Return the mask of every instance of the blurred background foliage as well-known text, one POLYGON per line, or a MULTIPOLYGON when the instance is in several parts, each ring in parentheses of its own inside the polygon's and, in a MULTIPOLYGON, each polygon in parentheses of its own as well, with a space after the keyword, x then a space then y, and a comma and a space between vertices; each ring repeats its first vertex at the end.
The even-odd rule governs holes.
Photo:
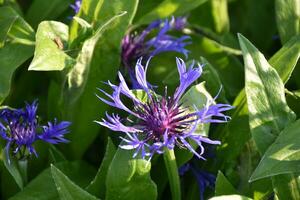
MULTIPOLYGON (((300 113, 300 81, 298 77, 300 70, 298 60, 300 53, 300 0, 100 0, 84 0, 76 19, 71 18, 76 14, 69 6, 75 2, 69 0, 0 0, 0 101, 3 106, 23 107, 25 101, 39 100, 39 115, 43 121, 55 119, 72 121, 71 131, 67 136, 71 142, 57 147, 41 144, 35 144, 40 157, 31 159, 29 165, 29 184, 20 189, 15 181, 16 175, 10 173, 1 161, 1 199, 128 199, 171 199, 165 167, 161 157, 155 157, 152 162, 151 170, 139 159, 130 159, 131 154, 117 149, 118 141, 118 134, 112 133, 92 121, 100 119, 110 109, 96 98, 97 87, 107 87, 101 82, 109 80, 117 82, 117 71, 122 70, 120 57, 122 37, 132 29, 139 31, 154 20, 186 15, 188 24, 181 34, 190 35, 192 43, 186 47, 190 52, 187 60, 193 59, 205 64, 204 72, 198 83, 205 81, 205 89, 214 97, 222 85, 223 89, 217 101, 231 104, 236 107, 230 114, 232 120, 226 124, 210 127, 209 136, 213 139, 221 140, 222 145, 208 150, 207 161, 199 160, 192 161, 199 169, 217 175, 215 187, 205 191, 205 199, 218 195, 222 199, 300 199, 299 165, 300 153, 299 122, 295 121, 300 113)), ((162 92, 164 84, 174 90, 178 83, 178 77, 175 67, 175 56, 184 57, 175 53, 163 53, 153 58, 149 68, 148 81, 158 87, 162 92)), ((182 199, 199 199, 199 191, 196 179, 190 171, 181 177, 182 199)), ((193 156, 189 153, 177 150, 176 154, 178 167, 189 161, 193 156)))

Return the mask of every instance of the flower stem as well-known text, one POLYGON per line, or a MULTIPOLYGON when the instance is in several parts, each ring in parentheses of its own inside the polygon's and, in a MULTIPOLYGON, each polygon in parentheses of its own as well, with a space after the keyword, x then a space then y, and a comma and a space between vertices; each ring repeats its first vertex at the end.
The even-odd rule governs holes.
POLYGON ((175 156, 174 151, 166 148, 164 154, 164 160, 167 171, 168 176, 169 180, 169 184, 171 189, 172 197, 173 200, 181 200, 181 194, 180 183, 180 179, 178 174, 178 170, 175 156))
POLYGON ((22 176, 23 184, 26 185, 28 181, 27 173, 27 169, 28 163, 27 159, 23 159, 18 161, 19 169, 21 176, 22 176))

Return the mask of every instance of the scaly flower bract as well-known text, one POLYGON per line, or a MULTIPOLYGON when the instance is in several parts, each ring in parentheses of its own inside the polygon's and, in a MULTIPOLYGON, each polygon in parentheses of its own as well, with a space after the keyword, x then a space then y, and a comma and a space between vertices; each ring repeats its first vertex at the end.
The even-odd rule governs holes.
POLYGON ((48 122, 48 124, 43 126, 39 124, 36 113, 38 106, 37 101, 35 101, 31 104, 26 104, 25 108, 21 109, 15 109, 5 108, 0 110, 0 136, 7 141, 6 148, 5 146, 7 156, 9 159, 9 151, 12 149, 15 156, 18 152, 21 159, 25 156, 27 150, 29 154, 33 154, 37 157, 37 153, 33 146, 34 142, 38 140, 54 144, 61 143, 65 143, 69 141, 64 138, 64 134, 68 133, 67 127, 68 128, 71 122, 63 121, 57 124, 56 119, 54 123, 48 122))
POLYGON ((108 82, 113 91, 112 95, 100 89, 101 92, 109 98, 109 100, 98 96, 98 98, 107 104, 114 107, 118 108, 127 112, 137 119, 136 121, 127 119, 121 119, 118 115, 114 114, 110 115, 106 114, 107 119, 103 119, 97 123, 112 130, 125 133, 127 137, 122 137, 123 143, 119 146, 124 149, 135 149, 134 158, 140 151, 142 158, 149 157, 149 160, 155 153, 162 154, 165 148, 172 149, 176 146, 188 149, 198 157, 204 159, 201 155, 205 152, 202 143, 215 144, 220 144, 220 141, 215 141, 201 135, 194 133, 199 124, 208 123, 216 123, 227 122, 230 117, 226 116, 223 112, 233 108, 232 106, 225 104, 215 104, 212 102, 208 102, 203 109, 190 112, 188 107, 183 105, 180 100, 186 89, 195 81, 199 78, 202 72, 202 66, 197 64, 196 68, 194 62, 187 68, 182 59, 176 58, 177 66, 180 78, 180 83, 173 96, 167 96, 167 93, 161 97, 157 95, 147 82, 146 77, 147 68, 149 60, 144 68, 141 58, 136 62, 135 73, 135 77, 138 85, 147 95, 147 101, 143 102, 136 97, 129 89, 121 73, 119 73, 120 85, 115 85, 108 82), (122 95, 127 97, 132 100, 133 105, 133 109, 127 107, 121 100, 122 95), (189 142, 189 140, 196 142, 200 148, 200 153, 196 152, 189 142))

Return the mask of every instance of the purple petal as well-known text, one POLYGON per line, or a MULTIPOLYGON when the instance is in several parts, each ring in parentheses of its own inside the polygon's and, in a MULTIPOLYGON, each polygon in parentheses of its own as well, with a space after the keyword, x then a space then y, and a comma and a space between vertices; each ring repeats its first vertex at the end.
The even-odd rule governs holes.
POLYGON ((114 131, 127 132, 132 133, 139 132, 139 130, 133 127, 129 127, 122 124, 118 115, 112 114, 112 116, 110 116, 106 113, 107 120, 103 119, 102 118, 102 122, 96 121, 95 122, 110 129, 114 131))
POLYGON ((180 84, 176 91, 174 95, 174 99, 177 101, 178 101, 187 88, 195 81, 201 76, 202 70, 202 66, 198 64, 198 67, 194 68, 194 61, 189 67, 189 69, 186 69, 186 66, 183 60, 179 58, 176 58, 176 61, 179 74, 180 78, 180 84))
POLYGON ((142 58, 139 58, 136 64, 135 70, 137 83, 139 84, 140 88, 141 88, 146 91, 149 96, 150 94, 147 81, 146 78, 146 73, 148 66, 149 62, 151 58, 149 58, 147 62, 145 68, 142 64, 142 58))
POLYGON ((47 126, 43 126, 43 133, 37 136, 37 138, 46 142, 54 144, 61 143, 65 143, 69 141, 64 138, 64 135, 68 133, 69 131, 68 129, 71 123, 66 121, 63 121, 57 124, 56 123, 56 119, 54 123, 48 122, 48 124, 47 126))

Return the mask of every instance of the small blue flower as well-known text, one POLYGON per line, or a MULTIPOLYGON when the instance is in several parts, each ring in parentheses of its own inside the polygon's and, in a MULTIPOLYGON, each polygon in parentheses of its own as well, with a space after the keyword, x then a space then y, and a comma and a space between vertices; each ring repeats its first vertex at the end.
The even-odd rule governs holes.
POLYGON ((0 135, 3 139, 7 141, 6 148, 6 152, 8 159, 10 149, 12 149, 15 156, 18 152, 21 159, 25 156, 27 150, 30 155, 33 154, 37 157, 37 153, 33 146, 34 142, 38 140, 54 144, 61 143, 65 143, 69 141, 64 138, 64 135, 68 132, 67 128, 70 126, 70 122, 64 121, 57 123, 55 119, 55 123, 48 122, 48 124, 42 127, 38 122, 37 116, 36 114, 38 105, 36 100, 31 104, 26 104, 25 108, 21 109, 13 109, 5 108, 0 111, 0 135))
POLYGON ((191 162, 192 163, 188 163, 179 168, 179 173, 182 177, 187 171, 191 171, 194 176, 196 179, 198 186, 199 190, 200 200, 203 200, 204 198, 204 193, 207 187, 208 188, 214 188, 216 179, 215 175, 199 169, 191 162))
POLYGON ((71 4, 70 6, 74 11, 76 15, 79 11, 81 6, 82 0, 75 0, 74 4, 71 4))
POLYGON ((209 101, 203 109, 190 112, 188 107, 181 105, 180 100, 185 91, 193 82, 199 78, 202 72, 202 65, 195 66, 194 62, 187 68, 183 60, 176 58, 177 67, 180 77, 180 84, 173 96, 167 96, 159 97, 146 81, 146 74, 148 62, 145 67, 142 64, 142 58, 137 61, 135 69, 135 76, 138 87, 147 94, 147 101, 143 102, 136 98, 134 94, 129 89, 121 73, 119 73, 120 85, 115 85, 108 82, 113 91, 112 95, 100 89, 103 94, 107 96, 109 100, 103 98, 98 96, 100 100, 109 105, 118 108, 127 112, 136 118, 136 122, 132 119, 121 119, 118 115, 112 114, 112 116, 106 115, 107 119, 103 119, 97 123, 114 131, 123 132, 128 136, 126 138, 122 137, 123 143, 120 147, 124 149, 135 149, 134 158, 140 151, 142 158, 149 157, 150 160, 155 153, 162 154, 165 148, 172 149, 176 146, 188 149, 199 158, 204 159, 201 155, 205 152, 202 143, 215 144, 220 144, 220 142, 212 140, 204 136, 195 133, 197 126, 204 123, 219 123, 226 122, 231 118, 222 112, 232 109, 233 107, 227 104, 215 104, 209 101), (127 97, 132 100, 133 105, 133 109, 127 107, 121 100, 122 95, 127 97), (189 143, 189 139, 195 142, 200 146, 200 153, 196 152, 189 143))
POLYGON ((186 23, 186 18, 184 17, 173 18, 169 23, 168 19, 162 20, 156 20, 151 23, 141 34, 130 33, 125 36, 122 41, 122 51, 121 56, 124 67, 128 70, 133 86, 137 85, 135 78, 134 69, 132 69, 132 65, 135 63, 138 58, 143 57, 147 59, 163 52, 175 52, 182 53, 186 58, 189 52, 185 47, 192 42, 189 41, 190 37, 186 36, 176 37, 167 33, 173 30, 180 30, 184 27, 186 23), (149 34, 158 29, 158 33, 154 36, 150 38, 149 34))
POLYGON ((186 27, 187 23, 187 17, 183 16, 185 17, 172 17, 172 19, 170 23, 171 27, 174 29, 179 31, 184 29, 186 27))

